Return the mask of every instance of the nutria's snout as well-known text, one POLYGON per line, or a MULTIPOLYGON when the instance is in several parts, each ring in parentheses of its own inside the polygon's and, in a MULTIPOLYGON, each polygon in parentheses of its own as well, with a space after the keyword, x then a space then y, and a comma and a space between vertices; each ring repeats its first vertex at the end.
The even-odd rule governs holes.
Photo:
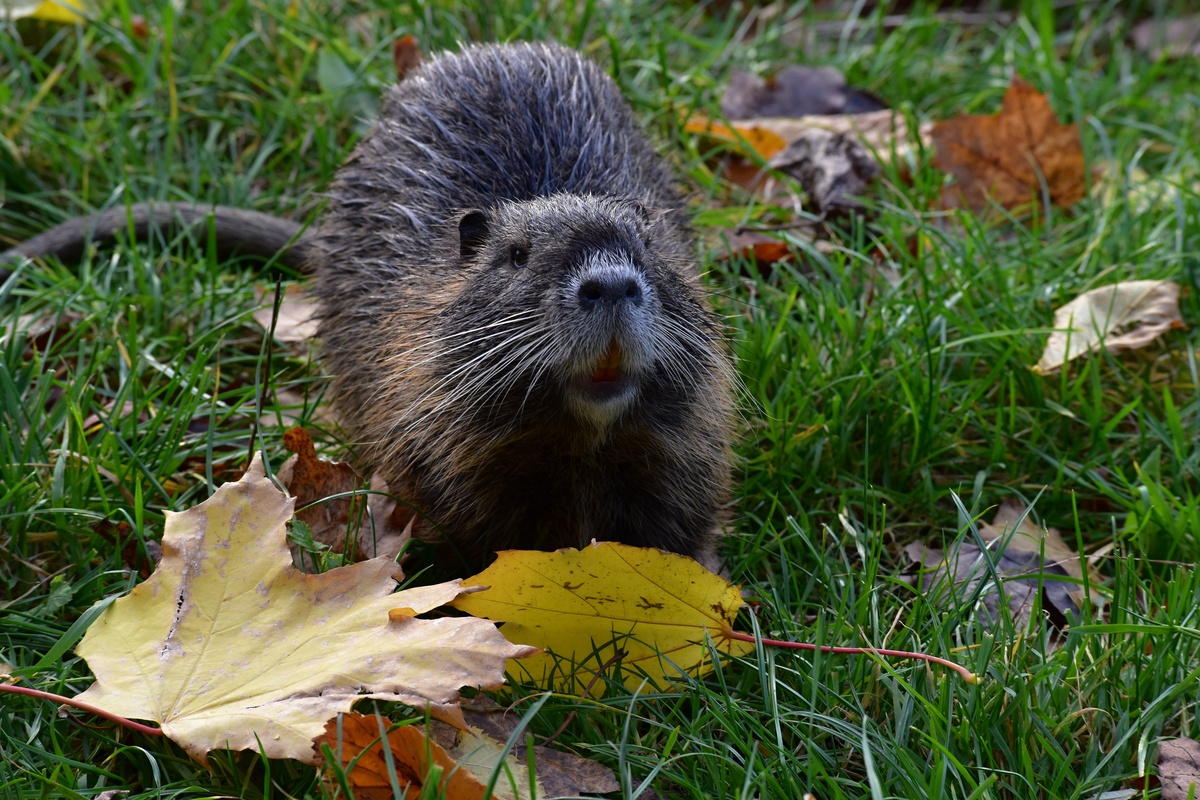
POLYGON ((603 310, 605 308, 617 309, 625 305, 639 306, 643 304, 645 292, 642 279, 632 267, 618 269, 592 270, 581 281, 577 294, 580 308, 585 311, 603 310))
POLYGON ((580 417, 602 424, 608 424, 636 399, 640 378, 651 369, 655 360, 656 314, 656 294, 648 278, 628 255, 600 252, 592 254, 582 269, 569 280, 565 288, 566 322, 574 338, 568 385, 572 406, 580 417))

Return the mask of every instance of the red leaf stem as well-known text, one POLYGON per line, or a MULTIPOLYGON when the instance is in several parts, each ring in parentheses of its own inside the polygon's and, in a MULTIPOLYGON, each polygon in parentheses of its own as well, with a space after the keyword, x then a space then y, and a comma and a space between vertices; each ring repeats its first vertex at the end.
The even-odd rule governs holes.
POLYGON ((70 706, 94 715, 104 718, 129 729, 151 736, 162 736, 162 730, 135 722, 111 713, 95 706, 66 697, 26 687, 0 683, 0 693, 5 692, 24 695, 59 703, 70 706))
POLYGON ((727 629, 723 635, 728 638, 754 643, 759 641, 766 646, 814 651, 818 650, 824 653, 841 654, 870 654, 921 660, 939 664, 955 671, 969 684, 978 684, 981 678, 963 666, 942 658, 918 652, 862 647, 820 646, 812 644, 762 638, 757 640, 753 635, 727 629))

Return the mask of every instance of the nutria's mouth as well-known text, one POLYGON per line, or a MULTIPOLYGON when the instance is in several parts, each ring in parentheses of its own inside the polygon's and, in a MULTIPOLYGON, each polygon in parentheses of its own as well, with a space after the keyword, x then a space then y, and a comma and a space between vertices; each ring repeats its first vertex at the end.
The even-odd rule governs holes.
POLYGON ((617 381, 621 378, 622 353, 619 343, 614 339, 610 341, 609 348, 597 363, 591 377, 592 383, 601 383, 617 381))
POLYGON ((607 349, 594 364, 591 373, 579 375, 573 382, 574 388, 586 400, 599 405, 619 404, 631 398, 634 390, 634 382, 625 367, 622 349, 614 337, 610 342, 607 349))

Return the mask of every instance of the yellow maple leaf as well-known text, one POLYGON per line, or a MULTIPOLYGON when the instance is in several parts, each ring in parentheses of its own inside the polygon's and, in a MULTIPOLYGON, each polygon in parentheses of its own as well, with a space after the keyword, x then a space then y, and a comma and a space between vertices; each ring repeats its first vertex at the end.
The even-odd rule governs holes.
POLYGON ((547 651, 508 665, 513 677, 581 695, 601 668, 620 648, 625 686, 636 690, 645 675, 661 688, 683 673, 702 674, 712 669, 706 637, 723 653, 740 656, 752 651, 755 645, 726 637, 743 602, 739 589, 689 558, 652 549, 603 542, 580 550, 566 549, 555 552, 506 551, 485 571, 463 582, 467 586, 489 586, 489 590, 460 597, 450 604, 472 615, 505 622, 502 631, 512 643, 531 645, 547 651))
POLYGON ((490 623, 473 619, 416 620, 416 615, 447 603, 463 590, 458 581, 393 593, 399 568, 383 557, 313 576, 293 569, 283 530, 295 503, 266 479, 258 456, 241 480, 223 485, 209 500, 183 513, 168 513, 163 540, 163 559, 153 575, 107 609, 88 630, 75 652, 86 659, 97 681, 77 699, 128 718, 156 721, 167 735, 203 764, 210 749, 255 749, 270 757, 313 761, 311 743, 329 719, 364 697, 430 707, 433 714, 457 720, 459 687, 498 688, 502 683, 505 660, 532 650, 510 646, 490 623))
POLYGON ((0 0, 0 16, 15 19, 29 17, 67 24, 81 23, 86 22, 84 1, 80 0, 0 0))

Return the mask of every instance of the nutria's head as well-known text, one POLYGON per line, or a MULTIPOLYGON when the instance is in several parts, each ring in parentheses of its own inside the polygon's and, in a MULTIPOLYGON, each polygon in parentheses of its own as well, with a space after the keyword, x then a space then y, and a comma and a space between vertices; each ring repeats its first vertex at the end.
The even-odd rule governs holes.
POLYGON ((436 319, 437 381, 460 405, 464 419, 482 413, 493 421, 508 419, 518 424, 527 413, 544 421, 559 414, 600 433, 619 420, 636 416, 646 403, 675 407, 721 373, 724 360, 715 323, 691 274, 695 269, 682 261, 677 228, 635 200, 560 194, 549 197, 465 212, 457 218, 459 292, 436 319))

